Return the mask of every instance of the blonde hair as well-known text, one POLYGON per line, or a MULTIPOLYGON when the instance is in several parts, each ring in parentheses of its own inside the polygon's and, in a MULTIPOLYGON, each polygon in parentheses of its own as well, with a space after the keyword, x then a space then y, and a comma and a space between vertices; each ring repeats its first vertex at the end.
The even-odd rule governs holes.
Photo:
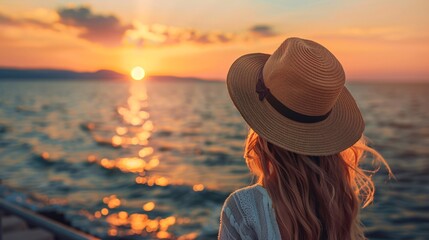
POLYGON ((358 215, 360 207, 364 207, 373 201, 375 188, 371 177, 383 163, 391 176, 391 170, 383 157, 375 150, 367 146, 363 138, 351 147, 340 153, 327 156, 310 156, 294 153, 270 143, 257 135, 251 128, 246 141, 245 156, 246 162, 250 170, 257 178, 257 183, 265 187, 271 198, 282 239, 296 240, 301 239, 328 239, 332 240, 365 239, 362 226, 358 215), (370 171, 359 168, 359 164, 365 157, 365 153, 370 153, 374 158, 376 169, 370 171))

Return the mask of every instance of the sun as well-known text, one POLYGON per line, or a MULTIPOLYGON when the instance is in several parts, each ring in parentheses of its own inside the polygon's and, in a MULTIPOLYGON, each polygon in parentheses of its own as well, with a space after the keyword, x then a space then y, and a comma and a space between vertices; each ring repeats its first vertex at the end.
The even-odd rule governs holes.
POLYGON ((135 80, 139 81, 143 79, 145 76, 145 71, 142 67, 138 66, 134 67, 131 71, 131 77, 135 80))

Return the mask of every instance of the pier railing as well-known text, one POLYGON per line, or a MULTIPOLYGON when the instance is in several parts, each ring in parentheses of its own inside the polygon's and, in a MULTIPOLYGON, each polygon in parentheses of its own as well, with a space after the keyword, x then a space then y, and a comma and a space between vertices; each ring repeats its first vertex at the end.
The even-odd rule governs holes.
MULTIPOLYGON (((26 221, 31 225, 43 228, 55 235, 56 239, 75 240, 99 240, 99 238, 92 236, 52 220, 48 218, 34 212, 28 210, 16 205, 6 201, 0 198, 0 215, 2 211, 19 217, 26 221)), ((1 218, 0 221, 0 240, 2 240, 1 223, 1 218)))

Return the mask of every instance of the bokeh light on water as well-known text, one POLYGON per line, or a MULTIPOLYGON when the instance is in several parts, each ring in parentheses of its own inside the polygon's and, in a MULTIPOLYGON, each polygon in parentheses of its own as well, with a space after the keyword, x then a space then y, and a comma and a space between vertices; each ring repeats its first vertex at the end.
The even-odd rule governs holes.
MULTIPOLYGON (((144 184, 150 187, 155 185, 164 187, 175 182, 163 176, 148 176, 148 173, 159 165, 160 161, 159 157, 154 153, 154 149, 150 145, 150 138, 154 129, 154 124, 150 119, 148 97, 146 87, 143 83, 139 82, 131 83, 130 90, 130 95, 127 101, 127 105, 118 107, 117 112, 122 121, 122 125, 116 127, 111 140, 112 147, 119 148, 136 148, 135 152, 135 156, 112 159, 105 158, 97 159, 94 154, 88 155, 88 162, 98 164, 102 167, 108 169, 112 169, 116 168, 124 173, 131 173, 136 175, 135 180, 136 184, 144 184)), ((170 226, 176 224, 176 216, 172 215, 164 218, 160 217, 151 218, 144 212, 150 212, 156 208, 156 201, 150 201, 142 205, 142 212, 132 213, 125 211, 115 211, 121 205, 121 200, 115 195, 102 198, 104 205, 100 210, 94 212, 94 217, 93 221, 100 219, 105 221, 109 224, 108 235, 121 237, 132 235, 149 236, 161 239, 166 239, 173 238, 174 235, 168 231, 170 226)), ((193 187, 193 191, 201 191, 205 188, 202 184, 198 184, 193 187)), ((198 235, 194 234, 183 235, 181 239, 193 239, 198 235)), ((94 140, 98 142, 107 143, 109 139, 101 139, 94 134, 94 140)), ((126 201, 122 201, 122 204, 126 204, 126 201)), ((92 131, 96 131, 93 126, 92 131)))

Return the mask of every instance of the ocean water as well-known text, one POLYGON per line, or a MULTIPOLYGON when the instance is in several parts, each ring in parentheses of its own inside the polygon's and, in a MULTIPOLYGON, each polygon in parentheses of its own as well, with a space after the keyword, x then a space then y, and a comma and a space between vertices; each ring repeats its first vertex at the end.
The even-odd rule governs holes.
MULTIPOLYGON (((248 185, 252 180, 242 156, 247 127, 230 101, 224 83, 214 82, 132 82, 68 81, 0 81, 0 177, 2 181, 1 193, 6 199, 43 213, 55 213, 64 217, 63 221, 74 227, 103 238, 120 239, 216 239, 219 223, 219 215, 224 199, 235 189, 248 185)), ((377 188, 374 203, 361 212, 369 239, 429 239, 429 96, 429 84, 352 83, 348 86, 363 112, 367 127, 365 133, 372 141, 372 145, 384 155, 396 176, 396 180, 389 180, 385 171, 381 170, 374 178, 377 188)))

